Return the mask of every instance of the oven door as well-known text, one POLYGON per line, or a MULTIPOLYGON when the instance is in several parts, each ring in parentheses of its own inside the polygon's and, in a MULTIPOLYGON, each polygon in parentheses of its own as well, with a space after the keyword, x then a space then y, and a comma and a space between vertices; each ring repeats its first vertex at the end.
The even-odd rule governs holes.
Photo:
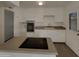
POLYGON ((27 23, 27 32, 34 32, 34 23, 27 23))

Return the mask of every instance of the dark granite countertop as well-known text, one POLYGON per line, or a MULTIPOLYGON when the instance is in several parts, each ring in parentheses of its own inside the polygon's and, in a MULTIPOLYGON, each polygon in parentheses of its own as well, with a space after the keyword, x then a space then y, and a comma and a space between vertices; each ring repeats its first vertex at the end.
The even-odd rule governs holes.
POLYGON ((63 30, 67 29, 63 26, 36 26, 35 29, 51 29, 54 30, 52 29, 59 30, 63 30))

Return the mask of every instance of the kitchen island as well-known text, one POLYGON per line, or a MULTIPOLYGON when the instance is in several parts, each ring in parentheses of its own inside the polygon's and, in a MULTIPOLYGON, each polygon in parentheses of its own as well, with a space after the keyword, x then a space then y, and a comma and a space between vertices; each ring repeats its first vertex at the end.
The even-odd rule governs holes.
POLYGON ((0 44, 0 56, 3 57, 1 56, 6 57, 4 56, 9 57, 56 57, 57 53, 58 54, 55 47, 53 43, 52 43, 50 38, 47 38, 48 48, 48 50, 40 49, 29 49, 25 48, 27 49, 23 48, 19 48, 21 44, 25 41, 26 37, 27 36, 23 36, 21 37, 16 37, 6 42, 7 43, 0 44))

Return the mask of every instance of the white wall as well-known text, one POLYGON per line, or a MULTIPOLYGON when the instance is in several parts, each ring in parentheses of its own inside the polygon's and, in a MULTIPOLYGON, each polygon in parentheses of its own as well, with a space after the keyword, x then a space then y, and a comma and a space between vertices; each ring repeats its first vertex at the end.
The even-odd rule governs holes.
POLYGON ((25 9, 24 7, 25 12, 24 10, 24 19, 27 20, 34 20, 36 23, 37 26, 39 22, 39 25, 44 25, 42 26, 47 25, 48 25, 47 22, 50 21, 49 19, 47 20, 44 19, 44 15, 54 15, 55 16, 54 19, 52 19, 51 23, 54 25, 57 25, 53 22, 63 22, 63 8, 27 8, 25 9), (53 23, 54 23, 55 24, 53 24, 53 23))
POLYGON ((64 25, 63 22, 64 22, 64 18, 63 18, 64 16, 64 12, 63 8, 14 8, 15 14, 15 21, 14 30, 15 36, 18 36, 22 34, 20 33, 25 33, 25 29, 23 25, 24 24, 22 24, 19 22, 24 22, 28 20, 34 20, 35 21, 35 25, 38 26, 47 26, 48 25, 48 21, 50 21, 51 25, 55 26, 60 25, 64 25), (46 20, 45 20, 43 16, 45 15, 54 15, 55 17, 55 18, 51 20, 53 21, 48 20, 50 19, 46 20), (55 22, 56 22, 56 23, 55 24, 55 22))
POLYGON ((11 3, 16 6, 20 6, 20 2, 18 1, 9 1, 9 3, 11 3))
MULTIPOLYGON (((77 31, 69 30, 69 13, 71 12, 75 12, 76 10, 78 15, 79 13, 79 2, 71 2, 65 9, 65 20, 66 32, 66 43, 79 57, 79 36, 77 36, 78 31, 77 33, 77 31)), ((78 26, 79 22, 79 18, 77 20, 77 27, 79 31, 79 24, 78 26)), ((77 16, 79 17, 79 15, 77 16)))

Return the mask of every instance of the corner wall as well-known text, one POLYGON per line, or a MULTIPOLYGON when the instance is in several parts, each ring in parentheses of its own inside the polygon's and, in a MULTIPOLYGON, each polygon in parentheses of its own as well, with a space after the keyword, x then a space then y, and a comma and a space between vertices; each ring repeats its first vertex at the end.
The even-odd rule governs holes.
POLYGON ((65 9, 65 19, 66 31, 66 43, 79 57, 79 36, 77 36, 78 31, 77 33, 77 31, 69 30, 69 13, 71 12, 75 12, 76 10, 77 14, 77 30, 79 30, 79 2, 71 2, 65 9))

